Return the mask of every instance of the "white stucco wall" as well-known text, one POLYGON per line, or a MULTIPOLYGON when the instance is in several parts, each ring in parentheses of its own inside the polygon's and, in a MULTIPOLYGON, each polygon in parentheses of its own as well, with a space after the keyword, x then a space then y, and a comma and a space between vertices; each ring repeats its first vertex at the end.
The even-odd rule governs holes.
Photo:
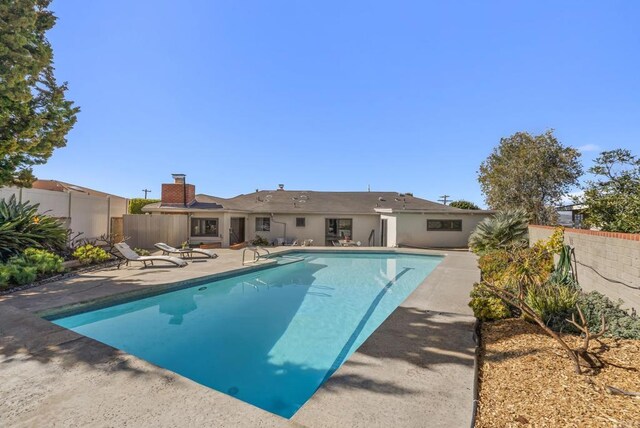
MULTIPOLYGON (((352 237, 353 241, 361 241, 363 245, 367 245, 369 236, 372 229, 375 230, 375 235, 376 245, 379 245, 380 231, 380 224, 379 215, 375 214, 370 215, 318 214, 299 214, 275 214, 273 220, 286 223, 286 236, 287 240, 296 239, 300 242, 307 239, 313 239, 313 245, 325 246, 325 220, 328 218, 352 218, 353 235, 352 237), (296 217, 305 217, 305 227, 296 227, 296 217)), ((250 214, 247 226, 247 240, 253 240, 257 234, 270 241, 284 236, 284 225, 271 221, 270 231, 260 231, 256 232, 255 221, 256 217, 270 217, 269 213, 262 214, 250 214)))
POLYGON ((431 214, 397 213, 396 241, 399 246, 405 245, 423 247, 460 248, 467 247, 468 243, 468 238, 480 221, 490 214, 459 214, 453 215, 431 214), (462 231, 427 231, 427 219, 440 220, 462 220, 462 231))

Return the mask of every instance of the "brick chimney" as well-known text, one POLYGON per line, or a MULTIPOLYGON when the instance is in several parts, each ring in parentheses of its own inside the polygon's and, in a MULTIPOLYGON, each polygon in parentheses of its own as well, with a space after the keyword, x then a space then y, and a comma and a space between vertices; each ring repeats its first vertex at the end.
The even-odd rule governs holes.
POLYGON ((195 185, 191 184, 186 184, 186 176, 183 174, 173 174, 174 183, 163 183, 161 190, 161 204, 183 204, 187 206, 195 200, 195 185))

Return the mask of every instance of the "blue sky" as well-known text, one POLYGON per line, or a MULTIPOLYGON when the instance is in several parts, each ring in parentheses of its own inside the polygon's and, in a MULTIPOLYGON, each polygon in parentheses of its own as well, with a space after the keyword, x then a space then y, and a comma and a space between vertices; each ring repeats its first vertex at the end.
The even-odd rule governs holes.
POLYGON ((537 133, 553 127, 562 143, 581 148, 586 166, 600 150, 623 147, 640 152, 640 1, 387 1, 271 1, 56 0, 51 7, 60 20, 48 36, 54 48, 57 78, 69 82, 69 95, 82 109, 66 148, 57 150, 47 164, 34 169, 39 178, 54 178, 129 197, 141 197, 143 188, 153 189, 149 197, 159 197, 161 183, 171 181, 170 173, 183 172, 199 192, 227 197, 284 184, 287 189, 332 190, 386 190, 410 192, 433 201, 443 194, 483 203, 476 170, 502 137, 521 130, 537 133))

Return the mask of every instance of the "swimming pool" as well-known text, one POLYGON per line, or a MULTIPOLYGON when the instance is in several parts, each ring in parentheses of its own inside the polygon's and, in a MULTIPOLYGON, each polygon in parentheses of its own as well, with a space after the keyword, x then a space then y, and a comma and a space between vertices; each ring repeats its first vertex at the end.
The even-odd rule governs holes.
POLYGON ((291 417, 313 394, 420 283, 437 265, 443 257, 390 253, 352 252, 300 252, 295 254, 301 261, 204 283, 200 282, 179 290, 53 320, 56 324, 120 349, 207 386, 286 418, 291 417))

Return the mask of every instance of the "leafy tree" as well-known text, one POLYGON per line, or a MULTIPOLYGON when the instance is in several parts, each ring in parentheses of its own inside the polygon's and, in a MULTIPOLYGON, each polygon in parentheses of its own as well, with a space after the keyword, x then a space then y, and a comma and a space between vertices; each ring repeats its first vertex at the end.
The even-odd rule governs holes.
POLYGON ((588 181, 582 202, 586 205, 585 214, 585 222, 591 226, 600 227, 602 230, 633 233, 640 233, 640 159, 633 155, 628 149, 618 149, 603 152, 595 160, 595 164, 588 171, 598 178, 594 181, 588 181))
POLYGON ((506 210, 522 208, 529 214, 534 224, 546 224, 553 223, 557 216, 554 207, 569 190, 578 183, 578 179, 583 173, 579 159, 580 153, 575 149, 563 146, 550 130, 540 135, 534 135, 524 132, 519 132, 507 138, 502 138, 499 145, 481 165, 479 171, 479 181, 487 203, 491 209, 506 210))
POLYGON ((129 200, 129 214, 143 214, 142 209, 145 205, 160 202, 160 199, 151 199, 137 198, 133 198, 129 200))
POLYGON ((0 2, 0 185, 9 185, 30 186, 35 178, 32 173, 32 166, 45 163, 55 149, 66 145, 66 136, 75 123, 79 108, 73 106, 73 102, 65 99, 66 83, 58 85, 54 77, 53 56, 52 48, 45 36, 46 32, 54 26, 56 18, 47 8, 51 0, 13 0, 0 2))
POLYGON ((454 201, 449 204, 449 206, 456 208, 462 209, 473 210, 478 210, 480 209, 477 205, 472 202, 464 200, 457 200, 459 201, 454 201))

